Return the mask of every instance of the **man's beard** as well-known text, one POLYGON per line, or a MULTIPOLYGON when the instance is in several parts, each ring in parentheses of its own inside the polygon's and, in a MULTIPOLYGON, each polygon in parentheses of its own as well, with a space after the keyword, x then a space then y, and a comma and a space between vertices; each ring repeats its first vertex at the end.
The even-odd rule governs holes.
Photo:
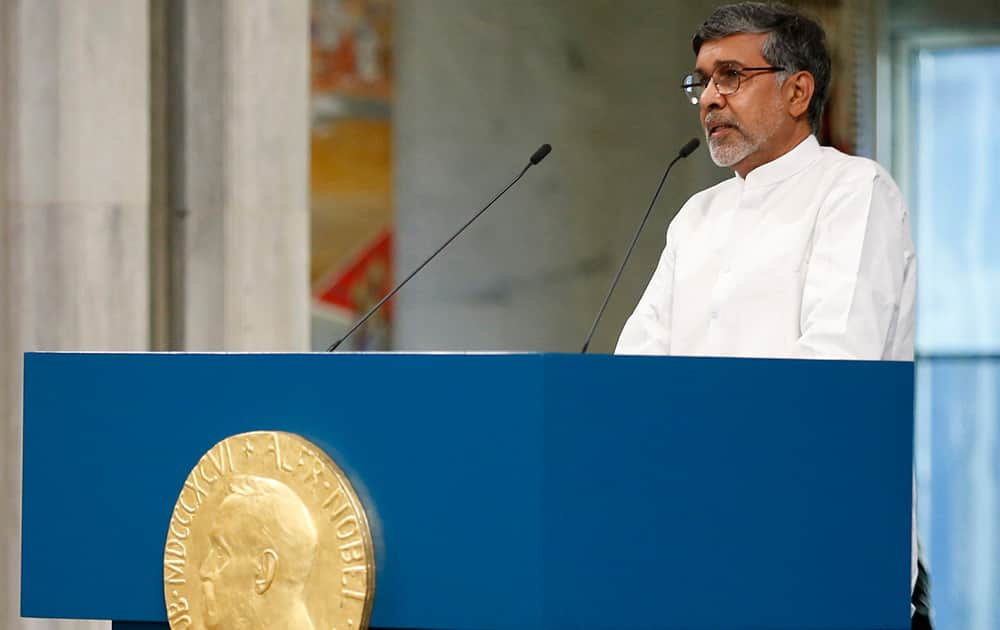
POLYGON ((711 112, 705 117, 704 130, 711 157, 717 166, 729 168, 736 165, 755 153, 763 149, 767 143, 776 133, 781 123, 780 112, 783 106, 780 98, 776 98, 774 105, 774 110, 766 120, 766 126, 755 134, 749 134, 734 120, 721 112, 711 112), (725 124, 730 127, 731 131, 720 138, 712 138, 709 132, 710 126, 717 123, 725 124))
POLYGON ((721 138, 712 138, 707 128, 705 129, 706 139, 712 160, 718 166, 727 168, 736 165, 761 148, 761 140, 748 137, 740 128, 733 124, 730 132, 721 138))

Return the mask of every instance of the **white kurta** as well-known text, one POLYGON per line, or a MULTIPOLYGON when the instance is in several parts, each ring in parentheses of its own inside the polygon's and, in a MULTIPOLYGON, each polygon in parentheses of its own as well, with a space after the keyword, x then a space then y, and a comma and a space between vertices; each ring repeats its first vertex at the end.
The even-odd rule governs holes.
POLYGON ((750 172, 745 180, 737 176, 691 197, 669 226, 666 247, 646 291, 622 332, 615 353, 639 354, 913 360, 915 258, 907 208, 891 176, 875 162, 823 147, 811 135, 789 153, 750 172))
MULTIPOLYGON (((738 175, 690 198, 669 226, 666 245, 650 283, 620 336, 615 353, 624 354, 886 360, 913 361, 916 267, 908 210, 892 177, 875 162, 822 147, 812 135, 787 154, 750 172, 745 180, 738 175)), ((912 580, 916 579, 916 527, 914 510, 912 580)))

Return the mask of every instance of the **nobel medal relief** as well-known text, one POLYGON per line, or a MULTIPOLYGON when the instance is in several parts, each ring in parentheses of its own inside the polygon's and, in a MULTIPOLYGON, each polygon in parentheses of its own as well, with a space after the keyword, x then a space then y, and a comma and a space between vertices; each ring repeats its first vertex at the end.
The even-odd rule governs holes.
POLYGON ((204 454, 184 482, 171 516, 164 554, 164 589, 167 617, 172 630, 245 630, 268 629, 311 630, 365 630, 373 603, 375 571, 370 527, 360 501, 343 472, 322 450, 299 436, 281 432, 254 432, 228 437, 204 454))

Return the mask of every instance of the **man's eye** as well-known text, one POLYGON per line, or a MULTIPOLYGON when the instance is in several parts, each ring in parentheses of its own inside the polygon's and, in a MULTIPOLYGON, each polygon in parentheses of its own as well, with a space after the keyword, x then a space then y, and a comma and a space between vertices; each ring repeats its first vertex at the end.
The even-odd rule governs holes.
POLYGON ((210 554, 219 569, 220 568, 225 567, 229 561, 229 554, 222 548, 213 545, 210 554))
POLYGON ((732 79, 741 76, 740 70, 736 68, 723 68, 720 72, 723 77, 732 79))
POLYGON ((213 556, 220 559, 224 559, 228 557, 228 554, 224 548, 216 541, 212 541, 211 544, 209 553, 213 556))

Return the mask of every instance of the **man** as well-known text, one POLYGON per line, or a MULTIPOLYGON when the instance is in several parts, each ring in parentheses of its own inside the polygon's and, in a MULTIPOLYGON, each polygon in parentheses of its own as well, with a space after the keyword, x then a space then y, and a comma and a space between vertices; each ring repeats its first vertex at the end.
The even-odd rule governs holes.
MULTIPOLYGON (((666 246, 646 291, 622 332, 615 353, 890 360, 912 360, 916 269, 907 208, 891 176, 876 163, 820 146, 815 137, 830 87, 831 63, 821 26, 787 6, 747 2, 718 8, 694 35, 695 70, 682 84, 687 100, 697 105, 713 162, 734 170, 736 176, 690 198, 669 226, 666 246)), ((924 580, 916 578, 914 628, 928 627, 924 580)))
POLYGON ((303 502, 287 485, 272 479, 250 475, 238 475, 231 484, 228 495, 223 499, 207 540, 207 551, 199 569, 202 585, 205 618, 198 627, 229 630, 251 630, 273 628, 291 628, 310 630, 314 627, 304 600, 305 583, 311 573, 318 544, 318 534, 311 515, 303 502))

